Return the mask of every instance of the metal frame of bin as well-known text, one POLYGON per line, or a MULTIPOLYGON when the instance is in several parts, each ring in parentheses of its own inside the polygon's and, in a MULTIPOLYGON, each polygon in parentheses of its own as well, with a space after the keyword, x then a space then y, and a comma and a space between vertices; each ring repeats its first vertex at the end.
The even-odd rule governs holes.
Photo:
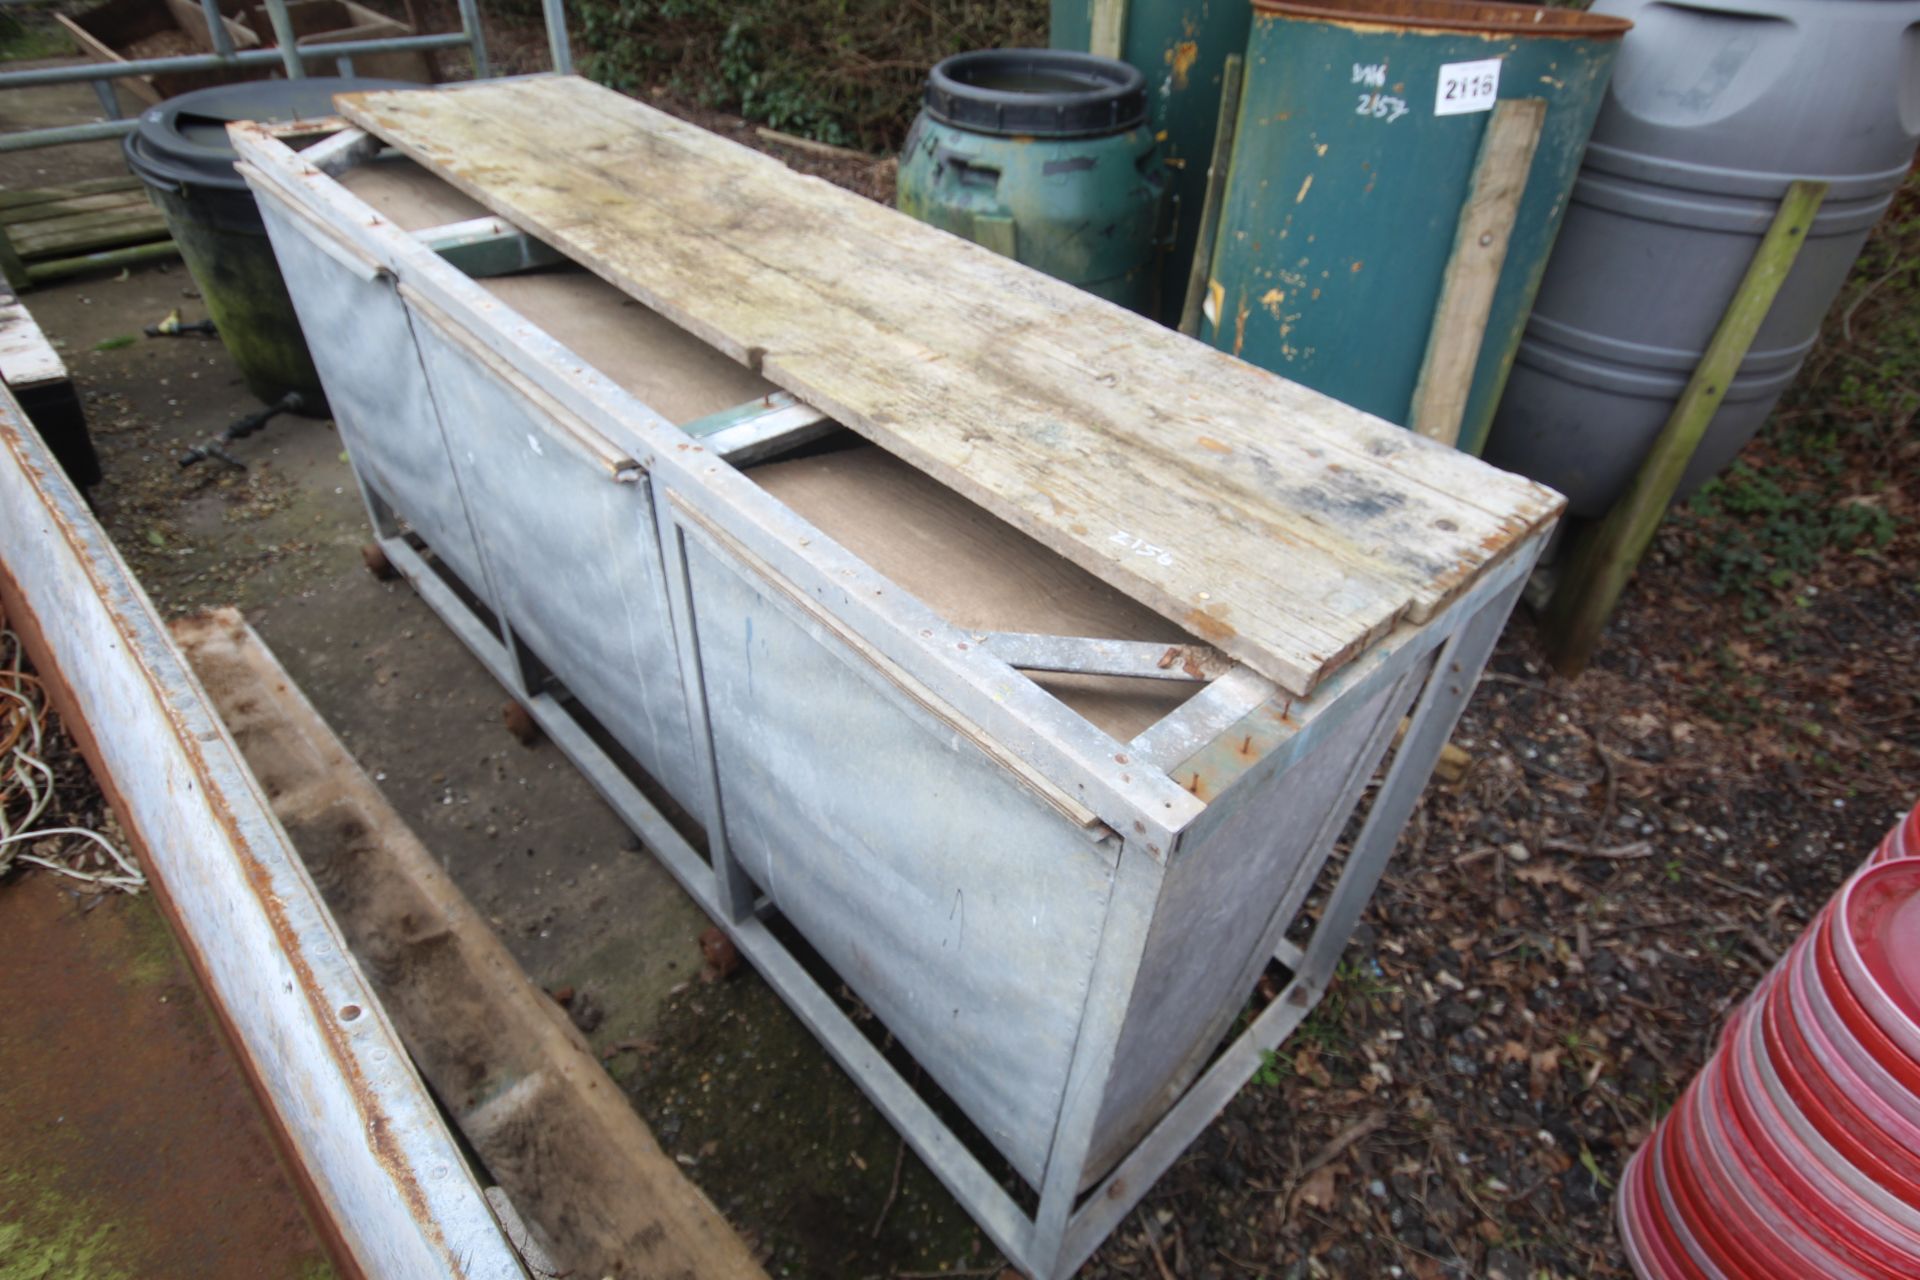
MULTIPOLYGON (((953 627, 730 466, 820 431, 824 416, 782 394, 676 425, 484 289, 475 278, 555 256, 497 218, 405 232, 334 179, 378 152, 377 140, 351 129, 296 155, 266 130, 239 124, 232 133, 322 368, 351 372, 328 387, 379 543, 393 563, 712 916, 1016 1266, 1050 1280, 1075 1270, 1317 1003, 1550 529, 1536 530, 1428 623, 1405 624, 1306 698, 1293 698, 1247 668, 1223 661, 1201 670, 1202 691, 1131 742, 1118 742, 1040 689, 1019 668, 1168 677, 1161 644, 970 633, 953 627), (767 922, 767 899, 729 842, 714 666, 727 659, 704 604, 725 583, 746 584, 751 608, 823 649, 906 737, 877 744, 891 754, 942 737, 1008 785, 970 800, 1018 809, 1107 867, 1096 948, 1057 1111, 1039 1140, 1032 1215, 851 1018, 767 922), (1132 1066, 1121 1041, 1137 1002, 1152 998, 1143 964, 1162 891, 1176 874, 1219 876, 1215 897, 1231 882, 1249 828, 1261 838, 1296 816, 1303 834, 1237 989, 1250 992, 1270 957, 1291 974, 1277 998, 1210 1059, 1188 1057, 1185 1087, 1114 1147, 1101 1110, 1132 1066), (609 706, 584 707, 547 667, 560 646, 601 644, 623 609, 656 608, 673 647, 633 668, 678 690, 692 750, 651 770, 706 827, 706 854, 669 821, 607 738, 609 706), (1304 945, 1286 940, 1384 759, 1391 759, 1304 945), (560 541, 578 534, 599 549, 591 572, 616 572, 614 591, 539 573, 528 563, 541 546, 581 564, 560 541), (488 467, 509 473, 519 494, 475 486, 488 467), (1286 808, 1294 784, 1318 807, 1286 808), (548 648, 530 651, 526 636, 544 627, 548 648), (444 455, 447 474, 420 469, 444 455)), ((938 971, 908 975, 928 1000, 946 998, 938 971)), ((928 933, 949 924, 925 909, 902 926, 928 933)), ((633 679, 608 696, 645 700, 633 679)), ((823 791, 856 785, 830 769, 823 791)), ((781 767, 804 771, 815 762, 790 755, 781 767)))
MULTIPOLYGON (((280 65, 288 78, 304 78, 308 61, 331 62, 341 76, 352 76, 354 56, 465 47, 472 56, 475 80, 492 76, 476 0, 458 0, 461 31, 379 39, 302 45, 295 39, 285 0, 263 0, 278 46, 272 49, 234 50, 217 0, 200 0, 215 49, 211 53, 0 72, 0 90, 85 82, 92 85, 108 118, 103 121, 0 135, 0 153, 121 137, 134 129, 137 119, 123 117, 112 82, 128 76, 280 65)), ((554 71, 565 74, 572 66, 563 0, 541 0, 554 71)))

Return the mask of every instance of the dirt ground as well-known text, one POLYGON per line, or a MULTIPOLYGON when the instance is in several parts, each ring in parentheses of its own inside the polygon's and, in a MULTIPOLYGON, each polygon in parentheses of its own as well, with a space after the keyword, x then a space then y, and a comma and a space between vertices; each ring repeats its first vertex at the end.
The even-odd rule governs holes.
MULTIPOLYGON (((1913 187, 1836 308, 1834 332, 1742 472, 1675 515, 1629 593, 1592 671, 1575 683, 1548 673, 1529 620, 1515 620, 1455 740, 1473 757, 1463 782, 1426 798, 1325 1004, 1130 1216, 1083 1273, 1093 1277, 1609 1277, 1625 1275, 1607 1210, 1625 1158, 1701 1061, 1714 1027, 1920 789, 1920 632, 1916 310, 1920 249, 1913 187)), ((198 319, 191 283, 177 264, 39 290, 27 299, 81 383, 108 478, 95 495, 103 520, 165 611, 235 602, 537 980, 589 994, 596 1040, 667 1148, 786 1276, 995 1275, 1000 1260, 820 1049, 750 971, 713 986, 693 981, 704 920, 549 745, 526 749, 499 730, 500 691, 417 600, 361 570, 364 520, 335 435, 325 423, 282 419, 236 449, 248 471, 179 470, 172 456, 253 407, 217 344, 199 339, 114 342, 178 306, 198 319)), ((816 157, 691 108, 684 113, 875 197, 891 188, 886 160, 816 157)), ((16 181, 18 157, 0 157, 0 184, 16 181)))

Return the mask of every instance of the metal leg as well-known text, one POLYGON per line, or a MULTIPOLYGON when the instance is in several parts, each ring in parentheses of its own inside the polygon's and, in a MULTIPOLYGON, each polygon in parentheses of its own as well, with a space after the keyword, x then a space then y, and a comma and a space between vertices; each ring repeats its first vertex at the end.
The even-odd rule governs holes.
POLYGON ((288 79, 305 78, 305 69, 297 47, 298 42, 284 0, 265 0, 269 19, 288 79))
POLYGON ((726 923, 737 923, 753 916, 755 895, 749 879, 734 857, 727 838, 723 805, 700 658, 696 618, 692 601, 685 533, 671 516, 664 491, 656 485, 650 492, 677 647, 695 767, 698 772, 709 855, 715 879, 717 904, 726 923))
POLYGON ((1495 597, 1446 642, 1411 717, 1408 731, 1393 759, 1339 879, 1322 912, 1297 980, 1305 983, 1315 1001, 1332 976, 1352 930, 1371 895, 1459 717, 1473 693, 1482 670, 1524 584, 1522 580, 1495 597))
POLYGON ((545 691, 547 676, 537 660, 525 649, 511 625, 502 617, 500 621, 500 634, 508 668, 511 675, 510 691, 516 694, 522 702, 545 691))
POLYGON ((477 0, 457 0, 463 31, 469 43, 473 64, 474 79, 486 79, 492 76, 481 25, 477 0))
POLYGON ((542 0, 552 61, 553 72, 564 75, 572 73, 572 61, 563 0, 542 0))
POLYGON ((1066 1275, 1061 1258, 1072 1210, 1095 1133, 1095 1127, 1153 915, 1166 870, 1138 843, 1130 842, 1122 849, 1089 985, 1079 1033, 1046 1166, 1028 1256, 1037 1274, 1044 1276, 1066 1275))
POLYGON ((123 117, 114 83, 104 80, 95 80, 90 82, 108 120, 118 120, 123 117))
POLYGON ((399 538, 400 534, 399 522, 391 505, 365 482, 356 468, 353 473, 364 504, 367 509, 371 526, 377 538, 383 542, 399 538))
POLYGON ((234 52, 230 35, 226 27, 218 0, 201 0, 201 5, 214 52, 223 57, 231 56, 234 52))

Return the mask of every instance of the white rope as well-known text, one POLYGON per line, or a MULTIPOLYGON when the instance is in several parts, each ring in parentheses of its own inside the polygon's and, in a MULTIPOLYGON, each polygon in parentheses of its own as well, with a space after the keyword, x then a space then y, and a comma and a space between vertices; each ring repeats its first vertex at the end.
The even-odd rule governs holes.
POLYGON ((99 832, 76 826, 35 827, 53 804, 57 787, 54 769, 42 758, 46 737, 41 705, 34 693, 40 682, 24 670, 24 649, 16 634, 0 625, 0 743, 6 743, 4 760, 0 760, 0 876, 19 861, 102 888, 137 893, 147 882, 135 861, 99 832), (61 837, 79 837, 83 842, 75 852, 50 857, 44 852, 14 851, 13 846, 61 837))

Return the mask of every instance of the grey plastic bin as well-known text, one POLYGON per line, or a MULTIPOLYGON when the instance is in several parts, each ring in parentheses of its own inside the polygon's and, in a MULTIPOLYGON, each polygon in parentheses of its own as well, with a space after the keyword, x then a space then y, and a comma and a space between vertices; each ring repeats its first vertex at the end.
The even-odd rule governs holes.
POLYGON ((1801 253, 1682 483, 1683 494, 1722 469, 1756 432, 1797 373, 1866 236, 1904 179, 1920 137, 1920 0, 1599 0, 1592 10, 1633 20, 1484 456, 1566 493, 1575 514, 1601 515, 1625 488, 1698 361, 1790 182, 1822 178, 1832 186, 1801 253))

